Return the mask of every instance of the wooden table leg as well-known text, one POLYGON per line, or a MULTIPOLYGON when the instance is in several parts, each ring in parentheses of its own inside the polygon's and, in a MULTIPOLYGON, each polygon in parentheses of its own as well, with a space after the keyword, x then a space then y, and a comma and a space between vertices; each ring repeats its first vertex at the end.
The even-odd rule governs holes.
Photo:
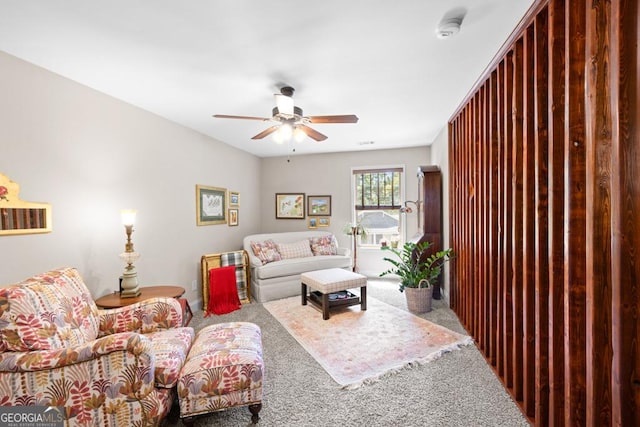
POLYGON ((366 296, 367 296, 366 286, 364 286, 360 288, 361 290, 361 296, 360 294, 361 300, 361 310, 367 310, 367 300, 366 296))
POLYGON ((307 305, 307 286, 305 283, 301 283, 301 299, 302 305, 307 305))
POLYGON ((329 318, 329 294, 323 292, 322 297, 322 306, 323 320, 328 320, 329 318))

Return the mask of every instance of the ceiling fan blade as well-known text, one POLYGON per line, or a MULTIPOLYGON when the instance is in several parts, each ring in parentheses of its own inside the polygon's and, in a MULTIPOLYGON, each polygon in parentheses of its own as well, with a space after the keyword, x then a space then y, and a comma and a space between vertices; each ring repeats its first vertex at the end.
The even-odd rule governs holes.
POLYGON ((317 141, 323 141, 327 139, 327 136, 307 126, 303 125, 299 125, 298 128, 302 130, 306 135, 313 139, 317 141))
POLYGON ((331 115, 329 116, 308 116, 310 123, 357 123, 359 118, 355 115, 331 115))
POLYGON ((251 120, 268 121, 272 119, 268 118, 258 117, 248 116, 244 116, 228 115, 217 114, 212 116, 216 118, 237 119, 244 119, 251 120))
POLYGON ((280 126, 271 126, 253 137, 251 139, 255 140, 264 138, 265 137, 276 131, 279 127, 280 126))

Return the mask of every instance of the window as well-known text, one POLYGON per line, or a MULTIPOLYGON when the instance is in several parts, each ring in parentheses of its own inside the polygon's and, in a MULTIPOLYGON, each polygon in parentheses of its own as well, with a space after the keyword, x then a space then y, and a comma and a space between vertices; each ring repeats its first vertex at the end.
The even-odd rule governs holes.
POLYGON ((358 240, 359 246, 378 246, 384 241, 389 243, 400 240, 400 209, 402 205, 402 187, 401 187, 403 168, 382 168, 378 169, 367 169, 353 170, 354 184, 354 205, 356 222, 366 229, 366 235, 361 235, 358 240))

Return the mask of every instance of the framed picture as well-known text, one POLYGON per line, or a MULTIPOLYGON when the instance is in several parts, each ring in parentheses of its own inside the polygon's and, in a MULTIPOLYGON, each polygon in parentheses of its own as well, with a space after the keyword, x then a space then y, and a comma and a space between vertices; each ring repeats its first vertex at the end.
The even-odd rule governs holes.
POLYGON ((227 219, 226 215, 227 211, 227 192, 225 188, 212 187, 200 185, 196 185, 196 220, 198 226, 204 225, 221 224, 227 223, 227 219))
POLYGON ((239 210, 236 208, 230 208, 228 211, 228 225, 231 226, 237 226, 238 224, 238 218, 239 210))
POLYGON ((313 229, 317 228, 318 224, 318 218, 314 217, 309 217, 308 220, 308 228, 313 229))
POLYGON ((307 196, 307 209, 308 215, 321 216, 331 216, 331 195, 324 195, 322 196, 307 196))
POLYGON ((229 206, 232 207, 239 207, 239 193, 237 192, 233 192, 229 191, 229 206))
POLYGON ((276 219, 305 219, 305 193, 276 193, 275 197, 276 201, 276 219))
POLYGON ((330 218, 328 217, 319 217, 318 220, 318 227, 328 227, 330 224, 330 218))

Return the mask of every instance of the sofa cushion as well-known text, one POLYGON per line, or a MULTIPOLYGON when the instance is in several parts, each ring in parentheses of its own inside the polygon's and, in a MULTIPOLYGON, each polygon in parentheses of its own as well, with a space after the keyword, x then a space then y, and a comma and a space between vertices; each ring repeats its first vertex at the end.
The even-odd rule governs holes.
POLYGON ((155 356, 155 381, 156 387, 171 388, 175 386, 179 378, 180 371, 185 361, 195 335, 193 328, 189 327, 180 327, 147 334, 145 336, 151 340, 151 344, 152 350, 155 356))
POLYGON ((297 275, 304 272, 335 267, 340 268, 349 267, 351 262, 350 257, 346 256, 337 255, 335 256, 325 256, 296 258, 283 260, 265 265, 255 269, 255 273, 254 277, 258 280, 297 275))
POLYGON ((255 255, 259 258, 263 265, 272 262, 281 260, 282 258, 279 252, 276 243, 272 239, 268 239, 262 242, 257 242, 251 241, 251 247, 255 255))
POLYGON ((98 309, 78 272, 73 268, 65 268, 51 271, 41 275, 35 276, 13 286, 0 289, 0 338, 2 342, 1 347, 12 351, 55 350, 82 344, 97 338, 99 325, 98 309))
POLYGON ((278 243, 277 245, 278 251, 283 259, 287 259, 309 257, 313 256, 308 239, 307 239, 293 243, 278 243))
POLYGON ((334 235, 329 235, 327 236, 317 237, 313 237, 309 239, 312 252, 314 256, 327 255, 336 255, 338 247, 336 239, 334 235))

